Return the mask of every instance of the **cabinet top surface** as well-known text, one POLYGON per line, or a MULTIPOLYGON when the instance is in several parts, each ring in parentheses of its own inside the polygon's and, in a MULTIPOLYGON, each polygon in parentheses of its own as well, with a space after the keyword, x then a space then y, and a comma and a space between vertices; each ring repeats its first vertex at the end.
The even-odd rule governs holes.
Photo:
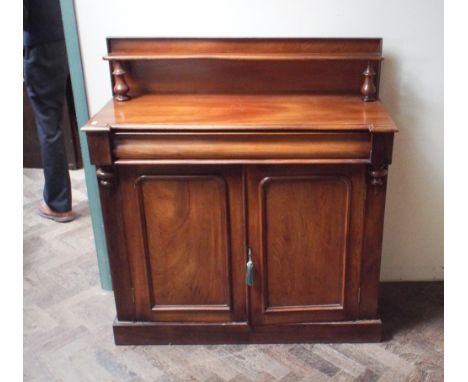
POLYGON ((88 131, 98 130, 104 127, 113 129, 163 131, 237 131, 241 130, 262 131, 274 130, 279 131, 334 131, 338 130, 353 131, 368 131, 386 133, 397 132, 397 128, 380 101, 364 102, 358 95, 248 95, 200 94, 148 94, 135 97, 129 102, 120 102, 112 100, 88 122, 84 129, 88 131))

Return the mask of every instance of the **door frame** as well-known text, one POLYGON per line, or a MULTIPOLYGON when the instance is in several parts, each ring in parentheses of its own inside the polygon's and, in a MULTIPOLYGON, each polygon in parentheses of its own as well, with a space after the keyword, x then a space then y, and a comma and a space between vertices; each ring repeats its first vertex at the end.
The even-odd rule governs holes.
MULTIPOLYGON (((91 165, 86 134, 79 129, 79 138, 87 190, 89 207, 96 251, 101 287, 105 290, 112 290, 112 283, 111 279, 107 247, 97 181, 96 176, 96 170, 95 166, 91 165)), ((72 86, 73 98, 76 114, 78 129, 86 124, 89 119, 89 112, 86 94, 77 25, 73 0, 60 0, 61 11, 68 59, 69 69, 72 86)))

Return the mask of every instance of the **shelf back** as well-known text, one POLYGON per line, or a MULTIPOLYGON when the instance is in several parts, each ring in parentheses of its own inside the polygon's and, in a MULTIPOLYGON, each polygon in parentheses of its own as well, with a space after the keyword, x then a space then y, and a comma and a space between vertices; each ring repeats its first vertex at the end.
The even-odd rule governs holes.
POLYGON ((381 62, 382 40, 378 38, 354 39, 174 39, 149 38, 108 38, 108 55, 103 58, 112 62, 118 60, 126 72, 125 79, 129 87, 131 96, 146 93, 258 94, 360 94, 363 78, 363 74, 369 62, 376 74, 374 82, 378 93, 381 62))

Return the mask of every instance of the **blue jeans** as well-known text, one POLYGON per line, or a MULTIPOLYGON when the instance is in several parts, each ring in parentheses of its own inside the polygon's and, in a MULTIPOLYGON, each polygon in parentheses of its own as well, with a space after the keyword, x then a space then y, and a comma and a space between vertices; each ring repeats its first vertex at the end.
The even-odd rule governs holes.
POLYGON ((61 40, 24 47, 23 68, 27 91, 35 116, 45 180, 43 195, 44 201, 54 212, 65 212, 71 210, 72 201, 70 180, 61 124, 68 74, 68 67, 65 42, 61 40))

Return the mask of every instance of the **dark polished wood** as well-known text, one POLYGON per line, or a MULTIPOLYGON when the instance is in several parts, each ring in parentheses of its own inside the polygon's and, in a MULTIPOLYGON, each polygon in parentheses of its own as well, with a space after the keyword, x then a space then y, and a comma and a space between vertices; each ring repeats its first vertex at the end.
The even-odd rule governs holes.
POLYGON ((382 39, 109 39, 106 59, 110 61, 115 97, 82 128, 87 134, 91 160, 97 167, 117 309, 114 333, 116 344, 156 344, 378 341, 381 337, 381 322, 378 316, 378 289, 386 184, 396 126, 378 99, 382 39))
POLYGON ((123 103, 111 101, 90 120, 85 130, 93 131, 99 126, 108 127, 116 131, 134 131, 141 130, 150 131, 268 131, 357 131, 391 133, 397 131, 395 124, 386 112, 381 102, 377 101, 368 103, 362 102, 360 95, 240 95, 221 94, 217 95, 171 94, 145 94, 123 103))
POLYGON ((248 168, 249 236, 255 262, 258 266, 258 279, 251 291, 254 323, 258 325, 303 322, 349 320, 357 318, 358 311, 359 265, 362 243, 365 166, 290 166, 286 167, 263 166, 248 168))
POLYGON ((100 165, 101 166, 105 165, 108 166, 113 164, 112 147, 110 128, 106 127, 98 127, 100 128, 93 127, 93 129, 87 133, 88 141, 88 147, 90 155, 90 159, 91 163, 100 165))
POLYGON ((129 88, 126 82, 125 77, 126 72, 122 65, 121 61, 113 61, 112 63, 113 69, 112 74, 114 78, 114 85, 113 89, 116 101, 122 102, 127 100, 130 98, 128 95, 129 88))
POLYGON ((139 159, 202 159, 225 160, 268 159, 369 159, 371 152, 371 135, 367 133, 356 132, 342 133, 265 133, 261 135, 254 133, 180 133, 150 133, 143 135, 135 135, 131 133, 119 133, 114 135, 114 156, 116 160, 139 159))
POLYGON ((127 223, 128 254, 134 279, 140 280, 134 290, 137 308, 137 319, 154 321, 195 321, 220 322, 245 321, 244 253, 242 180, 240 167, 170 168, 157 169, 150 167, 123 167, 120 172, 121 188, 125 194, 122 206, 126 215, 124 219, 127 223))
POLYGON ((379 342, 382 337, 382 323, 380 319, 373 320, 346 321, 336 322, 321 322, 304 324, 272 325, 258 326, 254 328, 244 323, 233 323, 225 325, 193 324, 176 324, 146 323, 115 321, 113 326, 115 342, 118 345, 150 345, 159 344, 163 345, 176 344, 184 345, 197 344, 205 344, 274 343, 306 343, 323 342, 327 343, 340 342, 379 342))
POLYGON ((376 97, 376 90, 377 90, 374 84, 374 78, 376 74, 376 72, 374 71, 372 63, 369 61, 365 71, 364 70, 363 77, 364 75, 364 80, 363 84, 361 88, 361 94, 363 95, 363 99, 365 102, 374 101, 375 101, 376 97))
POLYGON ((112 54, 132 55, 139 54, 171 54, 175 55, 198 54, 214 54, 218 53, 229 54, 236 54, 241 56, 263 54, 267 55, 282 54, 309 54, 342 55, 373 54, 379 56, 382 52, 382 39, 378 38, 215 38, 126 38, 108 38, 108 56, 112 54))
POLYGON ((112 280, 112 284, 116 306, 117 316, 122 320, 132 321, 136 319, 135 312, 135 306, 134 289, 131 277, 128 255, 126 249, 126 240, 123 216, 123 211, 121 207, 122 199, 122 195, 121 188, 117 185, 118 180, 115 167, 98 168, 97 172, 100 188, 100 193, 101 209, 103 217, 112 280))
MULTIPOLYGON (((128 69, 126 74, 118 70, 119 85, 125 82, 123 94, 127 95, 127 83, 131 97, 151 93, 164 93, 267 94, 287 93, 292 94, 304 93, 360 94, 362 85, 362 74, 370 62, 374 63, 377 79, 380 73, 380 63, 382 59, 382 39, 152 39, 147 39, 108 39, 108 54, 103 58, 120 67, 123 62, 128 69)), ((120 101, 127 99, 118 95, 116 99, 120 101)), ((378 94, 378 82, 375 93, 378 94)))

